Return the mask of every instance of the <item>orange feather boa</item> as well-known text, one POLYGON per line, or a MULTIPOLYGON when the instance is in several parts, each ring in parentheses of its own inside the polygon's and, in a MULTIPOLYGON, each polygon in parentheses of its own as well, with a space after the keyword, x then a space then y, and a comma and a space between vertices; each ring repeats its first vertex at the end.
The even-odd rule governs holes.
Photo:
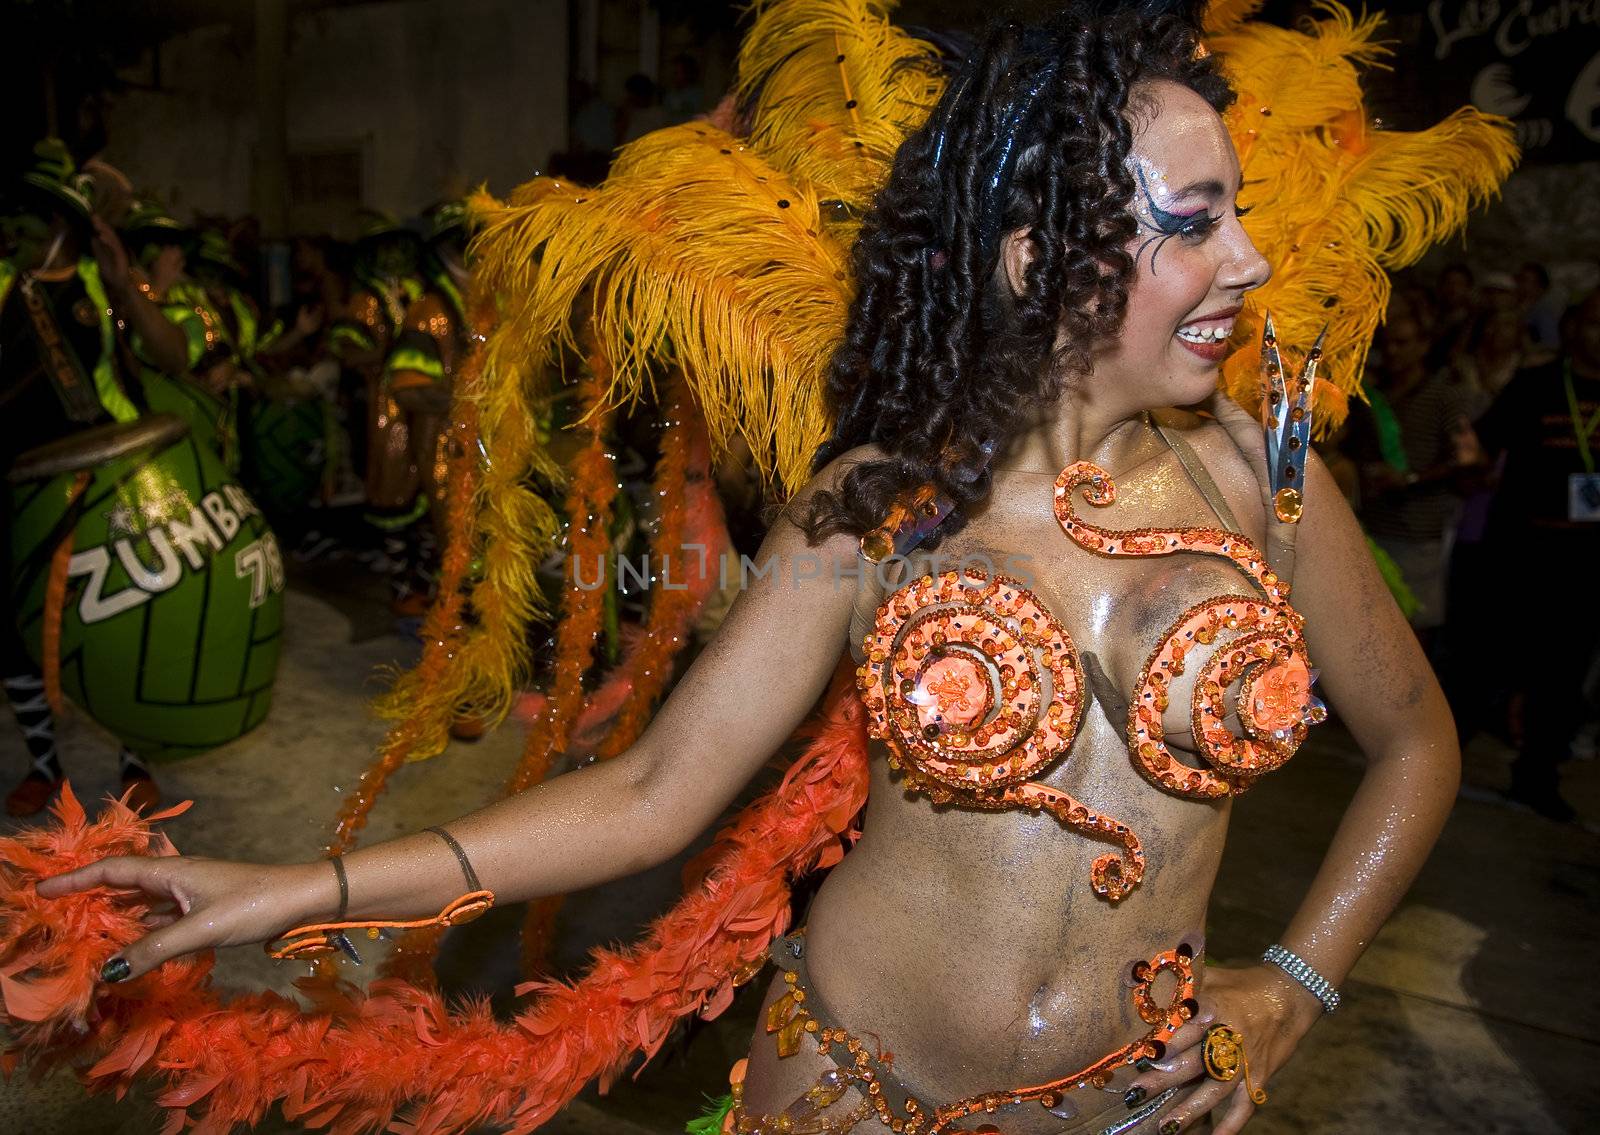
POLYGON ((99 965, 142 933, 143 902, 100 889, 54 901, 38 897, 36 880, 112 855, 173 854, 170 843, 152 830, 148 821, 115 802, 93 823, 67 789, 54 809, 58 823, 0 840, 0 987, 6 1024, 17 1042, 7 1062, 70 1063, 92 1090, 122 1090, 137 1077, 159 1084, 158 1104, 170 1112, 166 1135, 192 1124, 201 1135, 221 1135, 235 1124, 255 1124, 277 1104, 287 1119, 345 1135, 384 1128, 407 1135, 445 1135, 496 1122, 519 1134, 534 1131, 593 1079, 605 1090, 635 1056, 653 1057, 680 1018, 692 1013, 713 1018, 730 1004, 735 986, 758 973, 770 941, 789 927, 791 880, 842 859, 868 785, 865 719, 847 663, 835 675, 822 712, 800 729, 811 741, 777 788, 741 811, 701 862, 708 865, 691 891, 629 950, 595 950, 593 967, 577 983, 539 982, 518 988, 540 996, 509 1025, 497 1024, 483 1003, 450 1012, 435 991, 383 978, 362 993, 342 984, 306 983, 313 1010, 271 993, 225 997, 210 986, 210 956, 179 959, 121 986, 95 984, 99 965))

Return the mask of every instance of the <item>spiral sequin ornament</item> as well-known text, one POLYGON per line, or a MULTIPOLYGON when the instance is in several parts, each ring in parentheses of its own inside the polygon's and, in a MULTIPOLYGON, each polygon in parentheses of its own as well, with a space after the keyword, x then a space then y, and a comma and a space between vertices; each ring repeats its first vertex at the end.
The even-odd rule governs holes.
POLYGON ((1256 776, 1283 765, 1305 739, 1307 726, 1325 719, 1327 710, 1311 690, 1315 677, 1305 650, 1302 619, 1288 604, 1288 584, 1275 576, 1256 547, 1241 535, 1216 528, 1195 527, 1117 531, 1094 526, 1076 515, 1071 494, 1081 487, 1089 504, 1103 507, 1115 501, 1115 485, 1103 470, 1085 461, 1064 468, 1056 481, 1054 507, 1063 529, 1078 545, 1103 556, 1141 556, 1196 552, 1226 557, 1253 580, 1265 597, 1215 596, 1188 609, 1169 630, 1148 660, 1129 707, 1128 736, 1130 753, 1141 773, 1158 786, 1184 796, 1207 799, 1242 793, 1256 776), (1172 680, 1184 674, 1192 650, 1216 646, 1195 683, 1191 709, 1196 746, 1211 769, 1195 769, 1176 759, 1165 744, 1163 720, 1172 680), (1238 714, 1248 736, 1238 737, 1227 728, 1227 690, 1239 683, 1238 714))
POLYGON ((874 630, 863 641, 867 661, 857 669, 857 683, 869 715, 869 733, 891 747, 890 764, 904 773, 908 786, 939 802, 994 810, 1016 808, 1047 812, 1074 830, 1122 844, 1122 852, 1098 856, 1090 871, 1094 892, 1116 902, 1140 881, 1144 868, 1141 844, 1126 825, 1091 810, 1062 791, 1030 780, 1069 750, 1083 715, 1083 674, 1075 647, 1062 627, 1029 590, 1013 579, 964 568, 920 577, 889 595, 878 608, 874 630))

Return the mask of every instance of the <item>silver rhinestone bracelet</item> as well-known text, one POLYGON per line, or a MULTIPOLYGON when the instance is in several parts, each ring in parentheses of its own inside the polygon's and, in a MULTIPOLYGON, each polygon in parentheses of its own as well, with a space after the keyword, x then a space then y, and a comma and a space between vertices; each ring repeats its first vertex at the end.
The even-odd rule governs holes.
POLYGON ((1321 1002, 1325 1012, 1333 1012, 1340 1004, 1340 994, 1322 975, 1296 954, 1280 945, 1274 944, 1266 949, 1260 958, 1262 962, 1277 966, 1305 988, 1321 1002))

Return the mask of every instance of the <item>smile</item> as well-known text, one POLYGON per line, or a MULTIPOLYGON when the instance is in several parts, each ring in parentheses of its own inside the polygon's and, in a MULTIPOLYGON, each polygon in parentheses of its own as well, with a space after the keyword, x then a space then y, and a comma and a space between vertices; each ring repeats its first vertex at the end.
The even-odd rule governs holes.
POLYGON ((1223 319, 1199 321, 1180 327, 1175 336, 1184 347, 1209 362, 1220 362, 1228 352, 1227 341, 1233 330, 1234 324, 1232 317, 1223 319))
POLYGON ((1232 320, 1214 323, 1198 323, 1186 325, 1178 329, 1177 335, 1188 343, 1207 343, 1222 342, 1228 339, 1234 329, 1232 320))

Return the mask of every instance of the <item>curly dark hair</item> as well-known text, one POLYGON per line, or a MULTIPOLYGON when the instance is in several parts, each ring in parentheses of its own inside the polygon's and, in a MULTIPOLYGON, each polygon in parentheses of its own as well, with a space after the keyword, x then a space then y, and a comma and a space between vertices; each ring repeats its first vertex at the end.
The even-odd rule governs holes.
POLYGON ((1133 139, 1134 87, 1161 78, 1188 86, 1221 112, 1235 97, 1212 58, 1198 53, 1196 21, 1186 16, 1125 9, 1105 14, 1079 4, 1034 27, 1008 22, 990 28, 950 82, 927 123, 899 147, 889 177, 863 222, 852 256, 857 288, 844 339, 831 361, 827 394, 837 417, 834 433, 813 456, 813 474, 853 447, 875 442, 888 456, 854 465, 836 489, 814 493, 798 523, 813 543, 834 532, 864 533, 883 523, 893 504, 928 482, 957 502, 954 510, 924 543, 930 549, 965 525, 967 508, 990 493, 989 455, 1015 433, 1027 409, 1059 394, 1066 381, 1088 372, 1093 346, 1121 329, 1134 262, 1123 247, 1135 235, 1133 179, 1124 165, 1133 139), (1033 254, 1021 293, 1015 295, 997 270, 1000 234, 1027 226, 1033 254), (1005 162, 1005 139, 1013 122, 1015 166, 1004 202, 984 202, 1005 162))

